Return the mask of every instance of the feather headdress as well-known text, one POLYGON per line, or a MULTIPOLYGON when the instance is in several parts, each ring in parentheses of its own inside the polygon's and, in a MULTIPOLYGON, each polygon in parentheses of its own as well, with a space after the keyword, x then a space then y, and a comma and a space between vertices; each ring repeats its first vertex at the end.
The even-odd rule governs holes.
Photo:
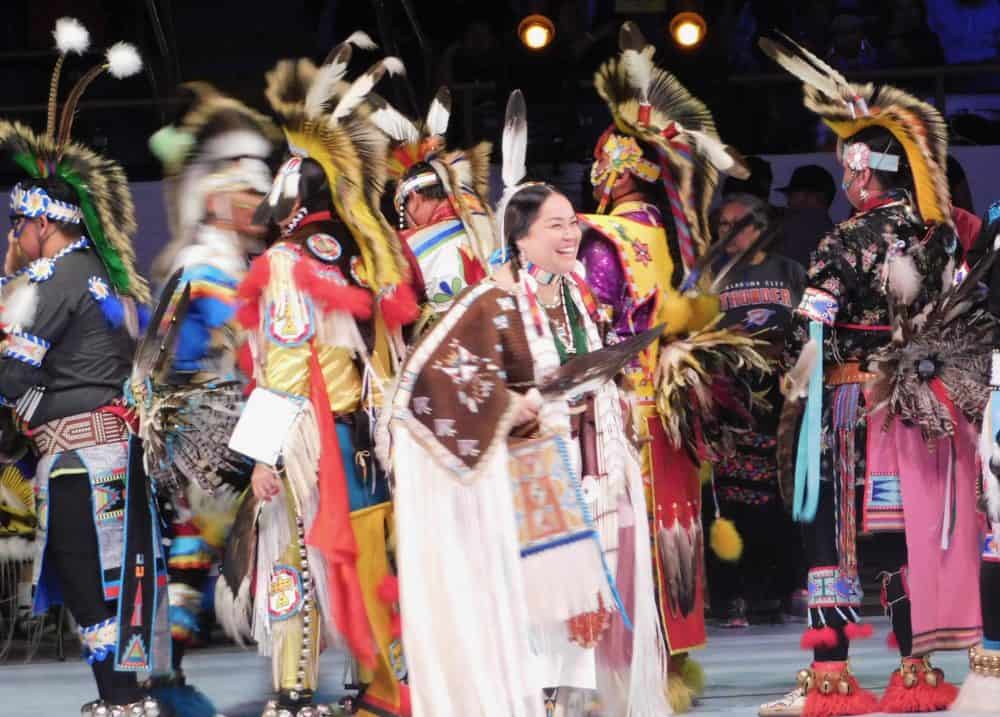
POLYGON ((369 102, 373 88, 385 74, 402 74, 402 62, 392 57, 383 58, 349 84, 344 84, 350 43, 344 43, 331 53, 322 67, 318 68, 308 59, 282 60, 267 74, 266 96, 272 108, 279 117, 289 150, 294 156, 311 158, 323 167, 331 190, 332 202, 337 214, 351 232, 362 253, 364 278, 379 294, 383 314, 388 322, 395 325, 412 320, 417 314, 415 299, 407 283, 409 269, 394 232, 381 213, 379 205, 386 178, 387 139, 364 115, 372 110, 369 102))
MULTIPOLYGON (((143 65, 134 46, 119 42, 107 50, 104 61, 86 72, 68 93, 57 120, 59 79, 66 56, 70 53, 83 53, 89 45, 88 32, 77 20, 64 18, 57 21, 54 34, 59 55, 50 84, 45 134, 38 134, 23 124, 0 120, 0 153, 10 157, 32 180, 54 177, 63 181, 75 192, 76 206, 46 201, 51 207, 57 204, 70 220, 82 222, 117 292, 143 303, 149 300, 148 286, 135 267, 135 256, 131 239, 137 228, 133 203, 126 176, 120 165, 71 139, 71 130, 79 102, 87 87, 104 72, 121 79, 138 73, 143 65)), ((12 192, 12 208, 16 208, 27 196, 18 184, 12 192)))
MULTIPOLYGON (((744 178, 750 175, 740 154, 720 141, 710 112, 703 103, 688 92, 673 75, 656 66, 653 61, 654 47, 648 43, 633 22, 626 22, 621 29, 619 38, 620 54, 604 63, 594 77, 595 89, 608 106, 613 118, 613 125, 598 141, 594 156, 598 159, 605 154, 607 141, 615 133, 633 138, 641 144, 655 148, 660 158, 660 167, 656 178, 676 184, 676 191, 683 204, 684 218, 700 254, 711 242, 707 214, 720 171, 744 178)), ((613 185, 614 177, 607 180, 613 185)))
POLYGON ((400 214, 409 193, 429 182, 440 186, 463 224, 477 258, 485 266, 499 244, 495 230, 495 222, 489 206, 489 163, 492 146, 485 141, 467 149, 449 150, 446 145, 446 136, 451 113, 451 96, 447 87, 441 87, 432 101, 425 118, 421 123, 408 118, 380 97, 372 97, 373 109, 369 118, 391 141, 387 163, 389 180, 396 182, 395 205, 400 214), (403 180, 410 168, 420 163, 427 163, 433 172, 403 180))
POLYGON ((281 136, 280 132, 271 120, 236 100, 222 94, 208 83, 195 82, 182 85, 182 90, 191 94, 191 103, 177 121, 158 130, 150 139, 150 148, 164 165, 166 205, 173 238, 154 261, 152 275, 155 282, 162 283, 169 273, 176 255, 192 241, 194 229, 204 216, 206 196, 212 192, 245 189, 266 194, 273 179, 267 162, 281 136))
POLYGON ((779 35, 780 43, 763 36, 759 42, 762 51, 804 83, 804 105, 821 118, 842 141, 869 127, 880 127, 888 131, 902 147, 912 172, 918 207, 924 222, 951 224, 951 203, 947 179, 947 127, 940 113, 932 106, 895 87, 883 85, 876 89, 873 84, 854 84, 813 54, 784 35, 779 35))

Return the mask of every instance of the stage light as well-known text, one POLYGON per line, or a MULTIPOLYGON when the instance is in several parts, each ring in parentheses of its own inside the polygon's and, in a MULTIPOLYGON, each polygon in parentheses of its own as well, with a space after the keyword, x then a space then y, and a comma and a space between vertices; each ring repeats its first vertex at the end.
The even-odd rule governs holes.
POLYGON ((686 11, 679 13, 672 18, 669 27, 670 34, 674 42, 681 48, 687 50, 692 50, 700 46, 706 36, 707 26, 705 20, 699 13, 686 11))
POLYGON ((549 18, 540 14, 533 14, 523 18, 518 27, 518 35, 524 45, 528 48, 536 51, 541 50, 550 45, 555 36, 555 26, 549 18))

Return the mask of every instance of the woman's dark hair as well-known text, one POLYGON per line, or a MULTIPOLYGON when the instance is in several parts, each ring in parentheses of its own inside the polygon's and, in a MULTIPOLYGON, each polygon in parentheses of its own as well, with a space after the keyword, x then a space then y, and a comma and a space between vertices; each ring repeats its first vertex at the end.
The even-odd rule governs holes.
MULTIPOLYGON (((417 194, 432 200, 444 200, 447 196, 443 186, 439 183, 415 190, 417 194)), ((422 174, 436 174, 430 164, 426 162, 420 162, 413 165, 405 172, 401 181, 404 182, 415 176, 422 174)))
POLYGON ((505 209, 503 219, 504 243, 516 277, 520 265, 517 241, 527 235, 538 216, 542 204, 550 197, 555 194, 563 194, 550 184, 539 183, 526 186, 516 191, 509 201, 505 209))
MULTIPOLYGON (((40 188, 52 199, 79 206, 79 198, 74 189, 63 180, 57 177, 50 176, 43 178, 34 178, 21 180, 20 184, 26 190, 34 188, 40 188)), ((54 224, 62 233, 71 238, 76 238, 82 236, 86 229, 82 221, 77 223, 63 222, 49 219, 50 223, 54 224)))
POLYGON ((873 152, 896 155, 900 158, 898 171, 892 172, 876 169, 872 170, 873 175, 877 178, 881 186, 887 190, 896 189, 907 190, 912 192, 914 187, 912 172, 905 152, 899 141, 887 130, 881 127, 867 127, 844 141, 844 146, 859 142, 865 144, 873 152))

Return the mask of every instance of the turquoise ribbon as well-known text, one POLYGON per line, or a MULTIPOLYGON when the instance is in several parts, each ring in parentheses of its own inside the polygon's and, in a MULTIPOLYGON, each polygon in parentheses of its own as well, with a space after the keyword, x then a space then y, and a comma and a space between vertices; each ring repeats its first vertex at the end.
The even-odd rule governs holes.
POLYGON ((810 340, 815 341, 818 347, 816 363, 809 379, 806 406, 798 440, 793 505, 793 519, 798 522, 810 523, 814 520, 818 505, 820 484, 820 469, 823 374, 823 324, 817 321, 811 321, 809 327, 810 340))

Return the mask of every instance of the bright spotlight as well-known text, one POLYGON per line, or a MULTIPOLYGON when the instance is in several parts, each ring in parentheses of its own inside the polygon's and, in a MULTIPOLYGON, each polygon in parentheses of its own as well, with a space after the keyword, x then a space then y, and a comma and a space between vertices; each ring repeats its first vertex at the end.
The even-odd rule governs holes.
POLYGON ((689 50, 694 49, 700 45, 704 39, 707 28, 704 18, 696 12, 681 12, 674 16, 669 25, 670 34, 675 43, 681 48, 689 50))
POLYGON ((555 26, 549 18, 540 14, 533 14, 524 18, 518 26, 518 35, 524 45, 528 48, 536 51, 544 49, 553 41, 555 34, 555 26))

